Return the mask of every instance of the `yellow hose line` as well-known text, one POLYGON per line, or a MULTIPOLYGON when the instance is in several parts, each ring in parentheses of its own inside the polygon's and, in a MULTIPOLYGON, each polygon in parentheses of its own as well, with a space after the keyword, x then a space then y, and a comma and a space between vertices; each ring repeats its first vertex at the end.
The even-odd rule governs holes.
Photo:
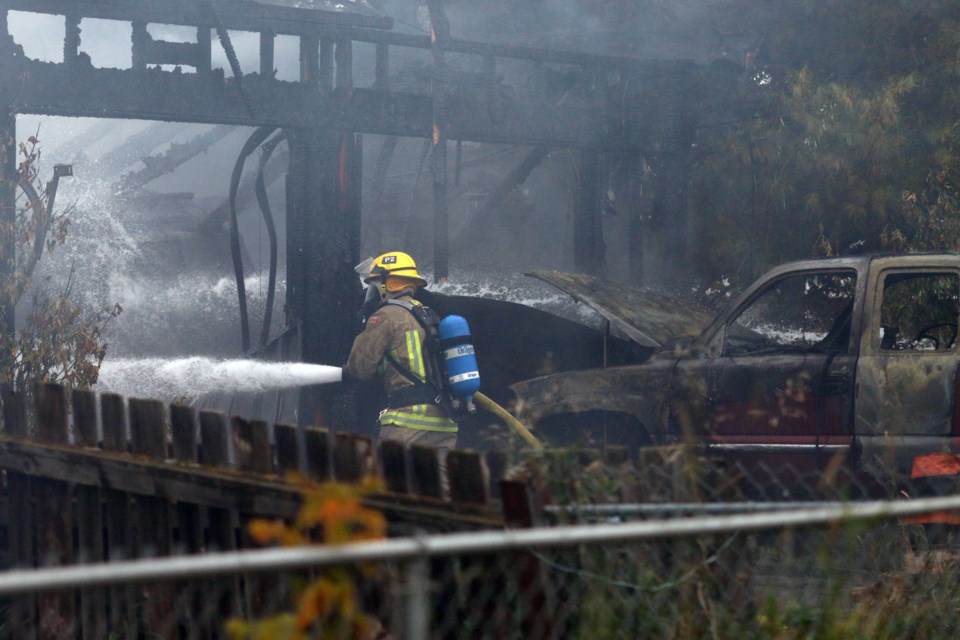
POLYGON ((476 392, 473 397, 478 407, 496 415, 503 420, 513 429, 531 446, 535 449, 542 450, 544 445, 517 419, 502 407, 491 399, 480 392, 476 392))

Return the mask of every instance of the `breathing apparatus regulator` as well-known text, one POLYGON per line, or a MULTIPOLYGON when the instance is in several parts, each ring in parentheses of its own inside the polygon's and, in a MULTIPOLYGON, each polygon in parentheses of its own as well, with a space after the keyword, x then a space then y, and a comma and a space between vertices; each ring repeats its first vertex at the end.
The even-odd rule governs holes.
POLYGON ((405 307, 414 316, 425 332, 423 347, 424 353, 430 364, 426 384, 397 363, 391 362, 398 371, 417 386, 431 386, 434 401, 454 417, 476 411, 472 398, 480 390, 480 375, 468 323, 462 316, 451 315, 440 320, 435 312, 423 305, 388 299, 388 276, 403 278, 416 286, 426 286, 427 282, 419 274, 412 258, 403 252, 392 252, 361 262, 355 269, 367 286, 365 296, 359 314, 361 321, 365 322, 378 309, 385 304, 394 304, 405 307))

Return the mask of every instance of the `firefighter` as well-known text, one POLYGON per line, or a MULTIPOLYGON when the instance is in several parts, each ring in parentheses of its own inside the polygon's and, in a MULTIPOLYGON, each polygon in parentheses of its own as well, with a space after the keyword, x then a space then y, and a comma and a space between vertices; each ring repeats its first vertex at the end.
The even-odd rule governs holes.
POLYGON ((418 272, 414 260, 406 253, 394 251, 386 253, 359 267, 368 291, 360 314, 365 320, 364 329, 354 342, 345 369, 346 374, 360 380, 367 380, 380 373, 388 396, 388 405, 379 416, 380 440, 400 441, 408 445, 428 446, 437 450, 443 484, 447 487, 446 468, 446 454, 456 447, 458 426, 442 404, 435 401, 440 395, 435 360, 433 365, 425 347, 428 331, 436 332, 436 325, 424 319, 437 316, 413 298, 417 289, 428 284, 418 272))

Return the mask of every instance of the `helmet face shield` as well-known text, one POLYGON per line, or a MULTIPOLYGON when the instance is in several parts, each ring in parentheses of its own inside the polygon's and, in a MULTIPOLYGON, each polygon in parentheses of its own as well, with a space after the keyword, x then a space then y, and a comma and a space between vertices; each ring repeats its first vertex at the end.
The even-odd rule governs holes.
POLYGON ((365 281, 369 274, 374 262, 374 257, 369 257, 358 264, 353 268, 362 281, 366 282, 365 281))

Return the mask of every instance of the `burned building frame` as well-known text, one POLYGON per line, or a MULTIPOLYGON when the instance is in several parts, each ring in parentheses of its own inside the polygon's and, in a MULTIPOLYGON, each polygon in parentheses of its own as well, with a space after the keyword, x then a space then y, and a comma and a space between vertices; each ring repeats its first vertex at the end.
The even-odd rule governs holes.
MULTIPOLYGON (((353 266, 360 260, 361 134, 420 137, 432 142, 434 276, 441 280, 448 272, 446 143, 469 141, 532 146, 536 155, 544 149, 567 148, 579 154, 581 173, 574 224, 574 264, 578 271, 601 275, 604 270, 600 162, 613 156, 636 160, 644 149, 658 148, 667 171, 661 177, 662 239, 676 246, 673 255, 683 255, 685 216, 682 198, 668 197, 683 180, 685 145, 681 143, 689 124, 683 113, 691 62, 653 61, 469 41, 453 38, 440 1, 429 3, 435 37, 395 33, 392 18, 288 7, 240 0, 196 1, 190 0, 3 0, 0 4, 0 133, 4 146, 0 208, 6 220, 15 214, 16 114, 31 114, 237 125, 282 131, 289 145, 289 170, 286 176, 287 288, 288 332, 268 356, 327 363, 343 361, 356 330, 353 266), (62 16, 65 24, 62 62, 44 62, 28 58, 8 32, 9 11, 62 16), (83 50, 81 24, 84 19, 114 20, 131 24, 130 69, 96 68, 83 50), (505 61, 529 63, 535 75, 561 68, 575 79, 575 90, 559 95, 541 82, 541 90, 518 98, 503 90, 497 66, 505 61), (403 48, 431 53, 430 81, 422 91, 394 85, 390 59, 403 48), (299 81, 282 81, 274 76, 276 37, 293 36, 299 40, 299 81), (259 37, 259 69, 240 69, 230 41, 230 31, 255 32, 259 37), (370 86, 354 85, 353 50, 356 43, 375 47, 375 78, 370 86), (196 42, 170 42, 153 38, 147 25, 171 25, 196 31, 196 42), (445 53, 475 58, 477 71, 466 78, 445 65, 445 53), (212 51, 218 38, 230 62, 232 77, 212 65, 212 51)), ((301 421, 323 413, 331 419, 350 418, 350 408, 318 391, 298 398, 301 421)), ((632 280, 642 282, 642 235, 639 227, 631 241, 632 280)), ((7 328, 13 329, 13 309, 5 309, 7 328)))

